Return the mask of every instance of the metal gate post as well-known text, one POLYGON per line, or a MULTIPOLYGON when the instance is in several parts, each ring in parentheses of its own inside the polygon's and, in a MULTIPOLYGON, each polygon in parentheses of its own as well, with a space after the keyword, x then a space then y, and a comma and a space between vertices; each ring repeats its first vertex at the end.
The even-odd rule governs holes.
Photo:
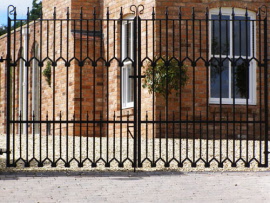
MULTIPOLYGON (((138 108, 137 103, 138 101, 137 96, 137 78, 136 80, 137 72, 137 18, 139 17, 135 16, 134 20, 133 39, 134 39, 133 44, 133 53, 134 59, 133 66, 132 66, 134 69, 133 74, 134 72, 134 76, 132 76, 134 84, 134 172, 137 167, 138 160, 137 157, 137 148, 138 150, 137 141, 139 132, 138 131, 138 108)), ((132 11, 132 6, 130 8, 132 11)))
POLYGON ((137 120, 138 118, 138 167, 142 167, 141 154, 141 78, 142 80, 141 69, 142 64, 141 61, 141 19, 138 15, 137 18, 137 41, 138 39, 137 48, 137 57, 138 81, 138 86, 137 93, 138 91, 137 100, 138 100, 137 103, 138 108, 137 110, 138 116, 137 120))
POLYGON ((132 11, 135 16, 133 20, 134 27, 133 32, 133 52, 134 60, 133 64, 134 72, 134 76, 129 77, 134 79, 134 133, 134 172, 137 166, 142 168, 141 157, 141 77, 142 79, 141 72, 141 20, 139 14, 143 13, 144 8, 143 4, 138 6, 133 5, 129 7, 131 11, 132 11))
MULTIPOLYGON (((10 124, 11 124, 10 120, 11 116, 10 112, 11 104, 10 95, 11 97, 10 90, 10 85, 11 79, 10 81, 11 73, 10 75, 11 61, 11 19, 9 15, 12 14, 16 15, 16 8, 13 6, 9 6, 8 9, 8 16, 7 41, 7 57, 6 76, 6 144, 7 152, 10 152, 10 124)), ((6 166, 9 167, 11 166, 10 161, 10 153, 6 153, 6 166)))

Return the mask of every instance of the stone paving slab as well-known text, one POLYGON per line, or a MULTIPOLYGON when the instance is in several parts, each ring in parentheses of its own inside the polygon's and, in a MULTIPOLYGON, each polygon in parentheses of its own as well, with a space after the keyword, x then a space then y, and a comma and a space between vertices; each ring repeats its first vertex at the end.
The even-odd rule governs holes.
POLYGON ((177 171, 135 172, 108 172, 78 171, 46 171, 38 172, 25 171, 21 172, 0 172, 0 202, 29 202, 33 203, 62 202, 161 202, 258 202, 270 202, 270 171, 262 172, 181 172, 177 171))

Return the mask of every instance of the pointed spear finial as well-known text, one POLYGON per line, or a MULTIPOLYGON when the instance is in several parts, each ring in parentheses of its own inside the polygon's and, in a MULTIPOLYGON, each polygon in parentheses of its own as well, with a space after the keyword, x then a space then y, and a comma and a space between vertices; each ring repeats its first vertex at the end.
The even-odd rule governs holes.
POLYGON ((109 18, 109 7, 107 7, 107 11, 106 14, 108 20, 109 18))
POLYGON ((56 19, 56 7, 54 7, 53 18, 56 19))
POLYGON ((94 5, 93 12, 94 19, 96 19, 96 7, 94 5))
POLYGON ((168 7, 166 7, 165 14, 166 18, 168 18, 168 7))
POLYGON ((41 8, 40 12, 39 16, 40 14, 40 19, 43 19, 43 10, 41 8))
MULTIPOLYGON (((27 8, 27 19, 31 18, 30 17, 30 11, 28 6, 27 8)), ((15 9, 14 14, 16 11, 15 9)))
POLYGON ((69 7, 67 7, 67 13, 66 14, 68 20, 70 15, 69 11, 69 7))
POLYGON ((120 19, 123 19, 123 8, 121 6, 120 11, 120 19))
POLYGON ((81 6, 80 9, 80 19, 83 19, 83 11, 81 6))
POLYGON ((209 9, 210 8, 206 7, 206 11, 205 14, 208 19, 209 13, 209 9))

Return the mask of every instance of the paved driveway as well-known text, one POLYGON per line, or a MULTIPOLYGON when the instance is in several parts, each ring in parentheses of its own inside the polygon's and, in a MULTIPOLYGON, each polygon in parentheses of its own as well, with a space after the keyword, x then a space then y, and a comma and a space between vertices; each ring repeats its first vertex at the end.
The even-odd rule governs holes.
POLYGON ((63 171, 31 172, 0 172, 0 202, 97 202, 194 202, 270 202, 270 172, 171 172, 167 171, 163 172, 113 172, 63 171))

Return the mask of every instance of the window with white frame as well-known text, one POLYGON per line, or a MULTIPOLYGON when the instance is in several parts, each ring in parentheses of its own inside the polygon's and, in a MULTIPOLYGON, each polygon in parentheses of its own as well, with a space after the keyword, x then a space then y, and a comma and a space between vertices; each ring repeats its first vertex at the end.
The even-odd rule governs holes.
POLYGON ((211 9, 210 14, 210 58, 211 65, 210 72, 210 103, 215 104, 238 104, 256 104, 256 65, 255 60, 251 60, 256 56, 256 42, 255 21, 256 16, 254 12, 247 11, 243 9, 222 8, 220 9, 211 9))
POLYGON ((133 51, 133 30, 134 30, 132 18, 133 20, 134 16, 129 16, 123 20, 122 25, 122 51, 121 49, 122 55, 122 59, 123 63, 121 81, 122 79, 122 92, 121 90, 122 98, 122 108, 129 108, 134 106, 134 95, 133 97, 134 89, 134 83, 133 79, 128 76, 133 76, 133 68, 132 63, 134 58, 133 51))

